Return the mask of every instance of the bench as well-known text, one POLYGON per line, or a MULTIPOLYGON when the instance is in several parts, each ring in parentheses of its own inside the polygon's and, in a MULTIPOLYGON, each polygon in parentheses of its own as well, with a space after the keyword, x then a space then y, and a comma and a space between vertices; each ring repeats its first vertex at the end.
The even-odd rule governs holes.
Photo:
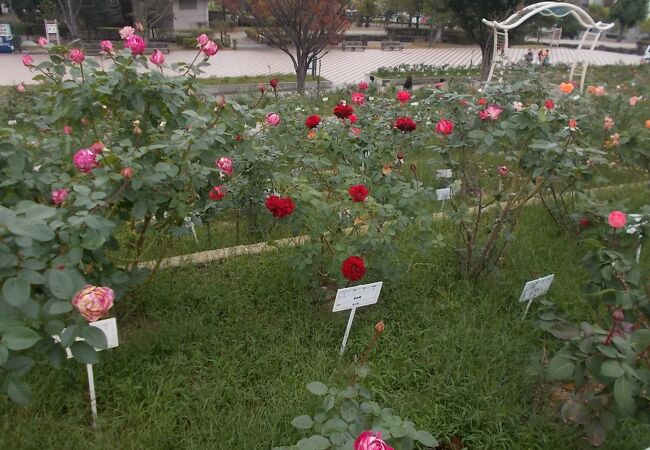
POLYGON ((361 41, 342 41, 341 46, 342 50, 344 51, 349 48, 351 51, 355 51, 358 49, 362 51, 366 49, 366 44, 365 44, 361 41))
POLYGON ((388 50, 392 51, 396 49, 399 49, 400 51, 404 49, 404 45, 402 42, 398 41, 382 41, 381 44, 381 50, 388 50))

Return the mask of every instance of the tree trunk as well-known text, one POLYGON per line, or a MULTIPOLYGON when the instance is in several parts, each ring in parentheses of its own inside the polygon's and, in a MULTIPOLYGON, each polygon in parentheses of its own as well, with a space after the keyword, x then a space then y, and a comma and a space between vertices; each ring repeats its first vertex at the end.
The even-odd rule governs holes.
POLYGON ((432 45, 434 41, 434 25, 432 21, 431 26, 428 41, 428 47, 432 47, 432 45))
POLYGON ((443 42, 442 41, 443 31, 444 26, 439 26, 436 31, 436 36, 435 34, 434 42, 439 43, 443 42))
POLYGON ((300 95, 304 94, 305 88, 305 84, 307 68, 307 57, 298 59, 297 64, 295 68, 296 69, 297 83, 297 91, 300 95))
POLYGON ((485 44, 481 46, 482 55, 481 72, 481 80, 484 81, 488 79, 489 74, 494 54, 492 41, 491 37, 485 44))
POLYGON ((621 42, 623 39, 625 26, 621 23, 619 31, 617 38, 617 42, 621 42))

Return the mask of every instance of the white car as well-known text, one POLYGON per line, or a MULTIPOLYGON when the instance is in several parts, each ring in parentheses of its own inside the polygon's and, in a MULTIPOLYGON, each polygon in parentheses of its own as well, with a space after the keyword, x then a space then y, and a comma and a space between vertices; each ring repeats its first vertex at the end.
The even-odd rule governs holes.
POLYGON ((646 48, 644 55, 642 59, 642 63, 650 63, 650 46, 649 44, 646 48))

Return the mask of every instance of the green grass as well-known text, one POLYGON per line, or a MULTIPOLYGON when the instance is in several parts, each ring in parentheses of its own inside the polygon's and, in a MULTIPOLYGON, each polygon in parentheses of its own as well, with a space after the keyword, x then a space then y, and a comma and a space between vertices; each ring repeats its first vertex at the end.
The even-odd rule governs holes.
MULTIPOLYGON (((336 356, 348 315, 331 313, 331 304, 318 303, 316 292, 293 284, 291 260, 273 253, 251 258, 237 258, 210 265, 161 272, 151 284, 138 287, 117 303, 114 313, 119 320, 121 347, 105 352, 95 370, 100 419, 97 431, 90 428, 85 369, 75 362, 56 372, 42 365, 29 376, 35 384, 35 403, 23 409, 2 400, 0 448, 141 449, 263 449, 296 442, 300 436, 288 423, 294 416, 308 412, 309 395, 303 386, 310 381, 344 384, 355 359, 361 354, 377 321, 384 320, 387 328, 370 360, 374 375, 368 380, 380 402, 442 439, 457 435, 472 449, 587 449, 579 433, 561 422, 547 402, 550 387, 542 384, 538 369, 543 344, 550 350, 558 343, 543 337, 530 323, 539 307, 534 305, 529 320, 521 321, 523 306, 516 301, 525 280, 554 272, 557 278, 548 298, 580 319, 589 319, 589 309, 576 293, 586 277, 579 265, 584 251, 576 237, 559 234, 540 207, 527 208, 520 231, 507 256, 502 273, 495 273, 474 288, 456 277, 451 249, 442 249, 431 260, 421 261, 396 284, 386 284, 378 305, 358 310, 347 351, 342 361, 336 356)), ((639 449, 647 447, 650 427, 624 423, 607 440, 604 449, 639 449)), ((646 191, 609 193, 613 205, 630 211, 646 202, 646 191)), ((443 233, 451 233, 449 223, 440 223, 443 233)), ((650 252, 644 253, 644 267, 648 267, 650 252)), ((371 272, 366 281, 375 281, 371 272)))

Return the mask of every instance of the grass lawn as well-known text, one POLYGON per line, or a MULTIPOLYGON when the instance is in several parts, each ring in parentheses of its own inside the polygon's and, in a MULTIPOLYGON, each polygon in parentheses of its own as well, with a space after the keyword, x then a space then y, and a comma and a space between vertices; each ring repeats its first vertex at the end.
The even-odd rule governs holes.
MULTIPOLYGON (((35 385, 34 404, 23 409, 3 400, 0 448, 139 449, 263 449, 295 443, 301 436, 288 424, 294 416, 307 413, 310 396, 303 386, 315 380, 342 385, 347 381, 354 360, 362 353, 377 321, 384 320, 387 327, 369 361, 374 374, 367 380, 379 402, 442 439, 459 436, 470 449, 587 449, 579 433, 562 423, 548 402, 549 386, 541 383, 540 369, 543 345, 550 350, 558 342, 545 338, 531 325, 540 305, 535 305, 526 321, 520 320, 524 307, 516 301, 525 280, 555 272, 557 278, 548 298, 571 312, 574 318, 589 318, 590 310, 577 291, 586 277, 579 263, 585 251, 574 236, 560 235, 540 206, 528 207, 520 231, 507 256, 502 272, 473 288, 455 276, 452 248, 442 249, 431 261, 418 261, 399 283, 385 285, 378 305, 358 310, 346 355, 340 360, 337 355, 348 314, 331 312, 331 304, 315 303, 315 292, 292 283, 290 251, 259 256, 230 259, 217 264, 161 272, 150 284, 136 288, 114 308, 120 327, 121 347, 105 352, 95 370, 99 410, 99 428, 90 428, 85 369, 75 362, 56 372, 42 365, 28 375, 35 385)), ((622 422, 603 447, 610 449, 641 449, 650 445, 650 427, 622 422)), ((646 189, 622 191, 607 194, 616 206, 628 211, 646 202, 646 189)), ((450 224, 441 221, 441 230, 451 234, 450 224)), ((650 253, 644 253, 644 265, 647 269, 650 253)), ((365 280, 376 281, 370 271, 365 280)))
MULTIPOLYGON (((263 83, 268 84, 269 80, 276 78, 280 82, 296 82, 296 74, 286 74, 274 73, 274 74, 251 76, 225 77, 216 77, 202 78, 198 79, 202 84, 213 85, 238 84, 252 84, 263 83)), ((307 82, 316 82, 319 77, 308 75, 307 74, 306 79, 307 82)), ((320 77, 321 82, 327 81, 324 77, 320 77)))

